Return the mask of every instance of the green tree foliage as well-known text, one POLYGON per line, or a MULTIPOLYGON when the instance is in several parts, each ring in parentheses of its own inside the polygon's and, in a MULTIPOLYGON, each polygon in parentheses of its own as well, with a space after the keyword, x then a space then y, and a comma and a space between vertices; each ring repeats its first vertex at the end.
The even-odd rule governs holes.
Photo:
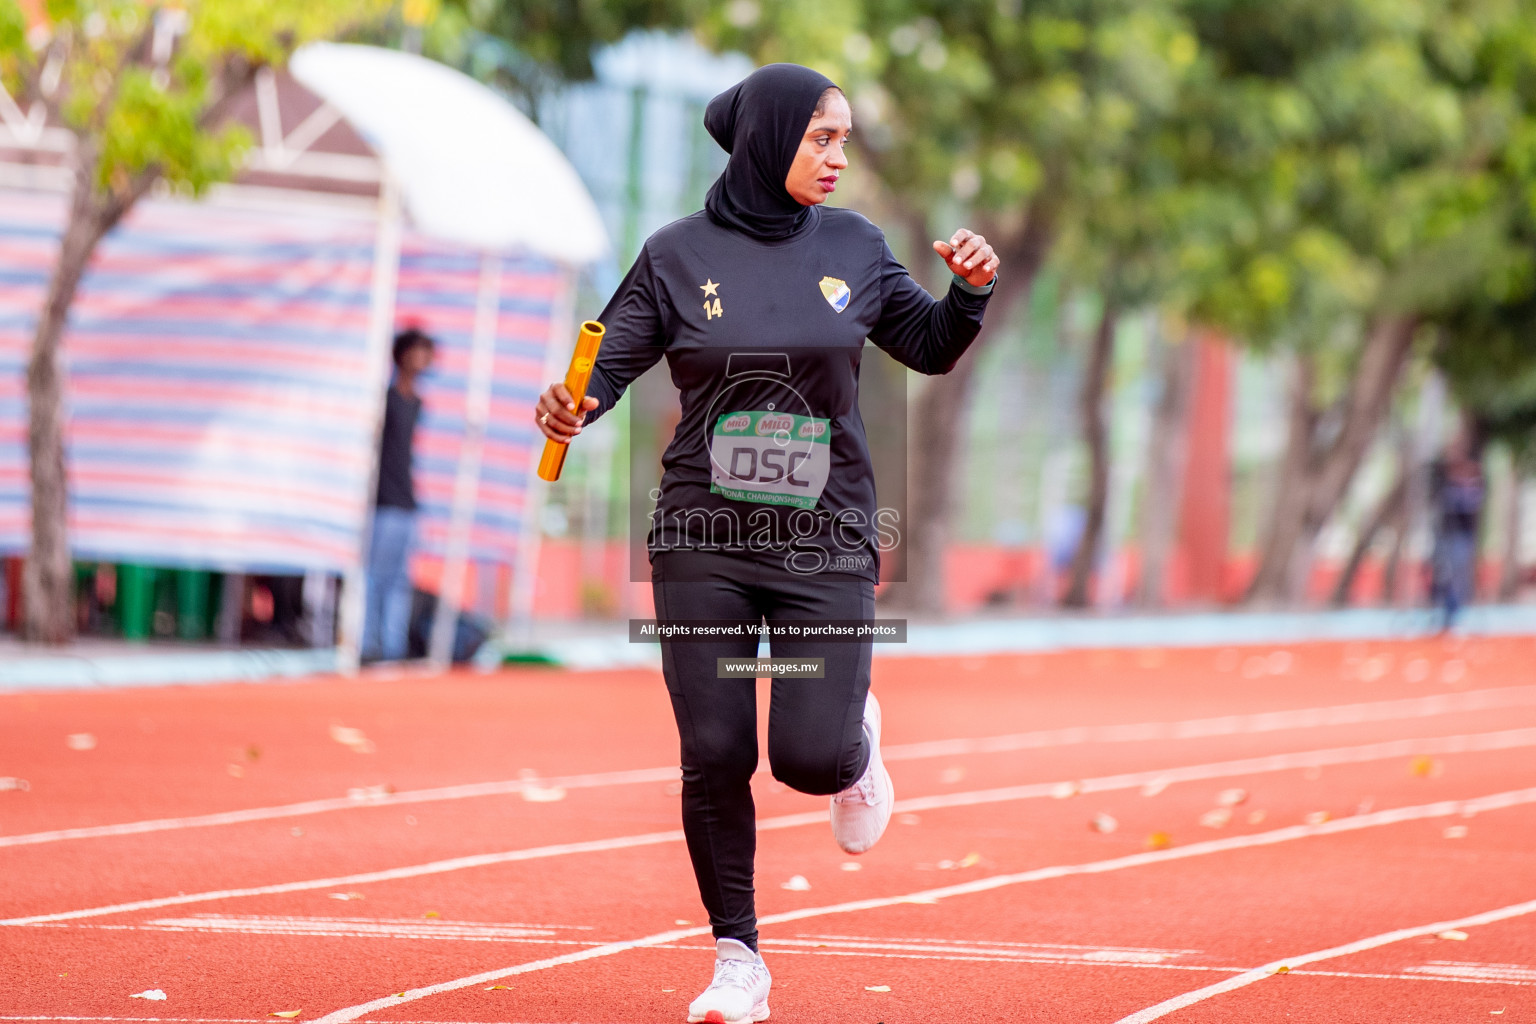
MULTIPOLYGON (((1295 599, 1314 538, 1338 507, 1414 359, 1433 354, 1467 403, 1516 432, 1536 402, 1535 335, 1536 129, 1529 118, 1536 84, 1536 2, 1527 0, 659 0, 572 7, 578 49, 634 25, 688 25, 713 46, 743 50, 761 62, 785 60, 815 65, 843 84, 854 101, 856 160, 877 182, 876 199, 916 275, 932 286, 926 241, 962 222, 984 232, 1005 258, 986 333, 953 374, 921 387, 910 486, 914 545, 930 562, 908 570, 931 606, 943 592, 937 569, 974 355, 1008 318, 1046 258, 1055 259, 1070 281, 1103 297, 1106 321, 1125 309, 1154 306, 1290 360, 1294 368, 1288 440, 1252 597, 1295 599)), ((483 0, 479 20, 569 72, 585 70, 579 55, 549 50, 551 17, 543 3, 483 0)), ((1083 400, 1085 438, 1102 433, 1102 382, 1089 373, 1083 400)), ((1095 332, 1095 346, 1113 345, 1111 321, 1095 332)), ((1095 348, 1087 364, 1106 368, 1113 360, 1095 348)))
POLYGON ((281 64, 296 47, 311 40, 337 37, 381 16, 391 6, 384 0, 186 0, 176 3, 147 3, 142 0, 46 0, 41 18, 30 20, 15 0, 0 0, 0 83, 21 108, 75 136, 68 162, 73 181, 67 222, 36 329, 28 370, 29 442, 32 500, 32 542, 24 581, 27 637, 56 644, 71 637, 74 622, 61 407, 63 384, 57 351, 79 281, 99 241, 157 183, 194 196, 236 171, 250 138, 227 118, 231 105, 260 67, 281 64))

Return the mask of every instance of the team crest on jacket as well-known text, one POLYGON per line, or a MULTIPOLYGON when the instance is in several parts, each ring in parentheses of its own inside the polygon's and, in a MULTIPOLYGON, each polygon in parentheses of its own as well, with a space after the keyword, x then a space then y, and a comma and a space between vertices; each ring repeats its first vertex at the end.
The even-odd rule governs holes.
POLYGON ((852 293, 844 281, 829 276, 821 279, 819 286, 822 293, 828 303, 836 312, 841 313, 846 308, 852 293))

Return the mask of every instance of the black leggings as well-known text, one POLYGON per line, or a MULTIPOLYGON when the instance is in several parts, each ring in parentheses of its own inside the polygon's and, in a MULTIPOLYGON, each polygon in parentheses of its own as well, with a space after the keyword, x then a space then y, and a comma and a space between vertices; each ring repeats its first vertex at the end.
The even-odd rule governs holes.
MULTIPOLYGON (((714 641, 662 641, 663 671, 678 726, 681 746, 683 824, 691 860, 715 937, 736 938, 756 950, 757 937, 753 882, 756 830, 750 781, 759 761, 755 679, 717 679, 717 658, 753 658, 759 644, 755 637, 714 641)), ((861 726, 870 679, 871 642, 789 641, 773 639, 770 646, 773 657, 822 658, 826 662, 824 679, 773 678, 768 727, 769 758, 774 778, 805 794, 829 795, 850 787, 862 775, 869 757, 861 726)), ((658 621, 728 620, 746 623, 874 619, 874 584, 853 576, 796 576, 735 557, 699 551, 657 552, 652 559, 654 597, 658 621)))

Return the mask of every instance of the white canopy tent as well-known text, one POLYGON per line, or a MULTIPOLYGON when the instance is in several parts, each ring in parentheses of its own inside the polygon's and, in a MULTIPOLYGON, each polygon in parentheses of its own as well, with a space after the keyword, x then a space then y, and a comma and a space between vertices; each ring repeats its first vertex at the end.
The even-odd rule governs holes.
MULTIPOLYGON (((439 665, 448 663, 467 560, 491 390, 490 368, 495 336, 501 252, 530 251, 574 270, 605 257, 610 245, 597 209, 574 169, 548 138, 506 100, 462 73, 416 55, 366 46, 319 43, 301 48, 290 61, 293 76, 337 112, 370 144, 384 165, 370 327, 377 404, 375 422, 381 422, 387 380, 402 206, 418 232, 482 251, 482 261, 466 402, 466 434, 455 478, 451 522, 429 658, 439 665)), ((531 484, 526 495, 514 580, 512 619, 526 621, 531 614, 543 489, 531 484)), ((362 561, 348 577, 342 614, 341 665, 356 666, 364 606, 362 561)), ((571 273, 552 319, 544 379, 553 379, 574 335, 571 273)))

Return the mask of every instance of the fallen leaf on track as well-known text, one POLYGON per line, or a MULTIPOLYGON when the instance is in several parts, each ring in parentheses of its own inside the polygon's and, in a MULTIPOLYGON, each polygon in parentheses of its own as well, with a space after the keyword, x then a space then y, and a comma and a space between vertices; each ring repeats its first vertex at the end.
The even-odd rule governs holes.
POLYGON ((1458 839, 1465 838, 1469 831, 1467 826, 1461 825, 1447 826, 1443 831, 1443 838, 1450 839, 1458 839))
POLYGON ((790 891, 809 891, 812 887, 808 880, 802 875, 793 875, 787 882, 781 884, 781 888, 790 891))
POLYGON ((1240 788, 1229 788, 1218 793, 1216 800, 1217 806, 1229 808, 1237 806, 1245 802, 1248 798, 1247 790, 1240 788))
POLYGON ((301 1014, 302 1010, 293 1010, 289 1011, 274 1011, 268 1015, 271 1016, 288 1019, 296 1018, 301 1014))
POLYGON ((1304 819, 1306 824, 1312 826, 1320 825, 1330 820, 1330 814, 1326 811, 1315 811, 1307 814, 1304 819))
POLYGON ((840 865, 841 870, 848 872, 856 872, 862 870, 862 865, 856 862, 850 862, 845 862, 840 865))
POLYGON ((958 868, 967 868, 975 865, 981 861, 981 855, 975 852, 971 852, 964 857, 958 864, 958 868))
POLYGON ((360 729, 333 724, 330 728, 330 735, 333 740, 349 748, 358 753, 372 753, 376 749, 375 745, 360 729))
POLYGON ((1104 834, 1114 833, 1119 827, 1118 820, 1108 813, 1100 812, 1093 817, 1089 823, 1090 830, 1104 834))
POLYGON ((86 751, 94 749, 97 744, 96 737, 90 733, 77 733, 66 736, 66 744, 69 749, 79 751, 86 751))
POLYGON ((1456 941, 1467 941, 1470 935, 1464 931, 1452 929, 1437 933, 1436 937, 1443 940, 1456 941))
POLYGON ((1144 842, 1145 847, 1150 850, 1159 850, 1167 848, 1171 845, 1171 838, 1166 832, 1154 832, 1147 837, 1144 842))
POLYGON ((871 992, 891 992, 891 987, 887 985, 878 985, 876 986, 865 986, 865 990, 871 992))
POLYGON ((1274 973, 1279 974, 1289 973, 1290 969, 1287 965, 1282 965, 1275 968, 1274 973))
POLYGON ((1409 772, 1412 776, 1420 778, 1429 778, 1438 777, 1443 772, 1443 767, 1437 759, 1426 756, 1419 756, 1410 761, 1409 772))
POLYGON ((1203 813, 1198 821, 1202 826, 1214 829, 1221 829, 1231 822, 1232 812, 1226 807, 1219 807, 1203 813))
POLYGON ((129 998, 137 998, 155 1001, 164 1001, 168 998, 165 992, 159 989, 151 989, 143 992, 131 994, 129 998))
POLYGON ((423 918, 440 918, 440 913, 436 911, 429 911, 424 913, 423 918))
POLYGON ((489 986, 484 989, 485 991, 504 990, 510 990, 512 986, 497 984, 495 985, 489 986))
POLYGON ((1261 823, 1266 819, 1267 812, 1261 809, 1250 812, 1247 818, 1248 825, 1256 825, 1261 823))
POLYGON ((352 892, 345 892, 343 893, 330 893, 328 897, 334 900, 346 901, 361 900, 365 899, 363 894, 352 892))
POLYGON ((557 802, 566 798, 566 790, 560 787, 546 786, 540 781, 537 772, 531 769, 523 769, 520 773, 520 779, 522 783, 521 794, 525 801, 538 803, 547 802, 557 802))
POLYGON ((1078 795, 1081 791, 1080 785, 1076 782, 1062 782, 1054 786, 1052 790, 1052 796, 1057 799, 1066 799, 1078 795))

